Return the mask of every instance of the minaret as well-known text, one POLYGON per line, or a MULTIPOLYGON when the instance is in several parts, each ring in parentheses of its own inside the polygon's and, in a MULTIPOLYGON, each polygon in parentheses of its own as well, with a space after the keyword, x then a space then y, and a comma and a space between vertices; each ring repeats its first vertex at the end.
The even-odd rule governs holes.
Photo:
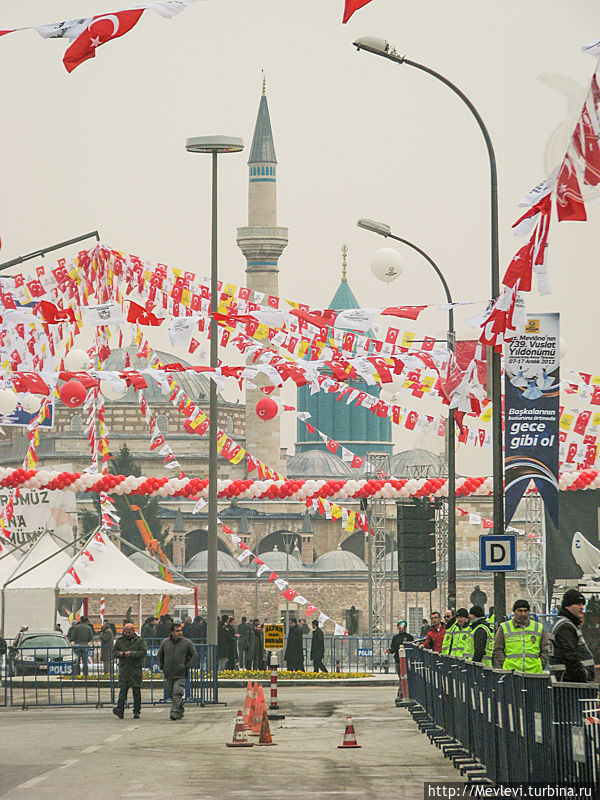
MULTIPOLYGON (((277 227, 276 183, 276 158, 266 93, 265 80, 263 75, 262 93, 248 163, 249 171, 248 226, 237 229, 237 243, 246 258, 246 287, 265 295, 264 304, 268 295, 278 296, 278 259, 288 242, 288 228, 277 227)), ((280 456, 280 426, 279 417, 265 423, 255 415, 256 402, 265 395, 257 389, 246 388, 246 446, 249 452, 259 458, 268 466, 278 471, 281 469, 280 456)))

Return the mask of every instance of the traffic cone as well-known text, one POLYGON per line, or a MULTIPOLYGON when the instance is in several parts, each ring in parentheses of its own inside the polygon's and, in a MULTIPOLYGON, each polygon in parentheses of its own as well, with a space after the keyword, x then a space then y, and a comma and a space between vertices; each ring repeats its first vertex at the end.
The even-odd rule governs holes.
POLYGON ((256 681, 251 689, 250 704, 246 713, 246 708, 244 708, 244 723, 246 730, 251 730, 253 722, 256 704, 256 700, 258 689, 258 685, 256 681))
POLYGON ((262 687, 259 684, 257 694, 254 715, 252 722, 252 728, 250 734, 252 736, 259 736, 261 728, 263 711, 267 710, 262 687))
POLYGON ((254 742, 248 742, 247 733, 243 724, 242 711, 238 709, 232 741, 225 744, 229 747, 245 747, 254 746, 254 742))
POLYGON ((343 748, 358 748, 362 746, 357 743, 354 727, 351 716, 346 716, 346 726, 342 745, 338 745, 338 749, 343 748))
POLYGON ((248 727, 248 720, 252 703, 252 685, 250 679, 248 682, 244 701, 243 716, 244 725, 247 730, 248 727))
POLYGON ((258 745, 267 746, 273 746, 278 743, 273 742, 267 713, 266 708, 263 712, 260 733, 259 738, 258 745))

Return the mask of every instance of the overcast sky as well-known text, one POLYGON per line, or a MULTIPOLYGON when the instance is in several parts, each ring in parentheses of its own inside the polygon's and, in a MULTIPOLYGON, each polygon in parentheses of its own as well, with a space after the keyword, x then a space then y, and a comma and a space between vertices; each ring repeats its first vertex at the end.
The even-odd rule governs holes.
MULTIPOLYGON (((2 192, 0 200, 1 261, 97 228, 107 245, 205 274, 210 270, 210 158, 185 153, 186 137, 224 133, 241 137, 249 149, 261 90, 261 69, 265 70, 278 165, 278 224, 289 227, 289 245, 280 259, 280 295, 324 307, 339 284, 342 243, 349 244, 349 280, 362 306, 433 303, 444 299, 437 277, 408 250, 402 277, 387 287, 370 274, 370 256, 387 242, 355 227, 363 215, 390 223, 393 231, 426 249, 445 272, 455 299, 487 300, 490 292, 489 239, 489 174, 483 138, 467 109, 449 90, 425 74, 354 49, 351 41, 364 34, 384 36, 402 53, 441 72, 460 86, 480 110, 493 139, 499 168, 501 272, 520 244, 509 228, 520 214, 516 203, 561 160, 596 63, 579 48, 600 35, 600 9, 597 0, 374 0, 342 26, 343 0, 201 0, 170 21, 147 11, 134 29, 68 75, 62 63, 65 41, 43 39, 33 30, 0 38, 2 192)), ((535 291, 526 300, 530 311, 560 311, 567 367, 600 373, 598 296, 599 210, 591 204, 588 223, 552 223, 547 265, 554 294, 540 299, 535 291)), ((235 242, 236 228, 247 222, 247 152, 220 159, 220 276, 243 285, 245 261, 235 242)), ((0 30, 119 10, 118 0, 2 0, 0 30)), ((406 327, 420 333, 439 334, 447 325, 444 314, 428 312, 406 327)), ((490 473, 490 453, 468 464, 470 469, 490 473)), ((284 445, 292 446, 295 436, 291 420, 284 425, 284 445)), ((472 334, 463 321, 474 309, 457 313, 458 332, 472 334)), ((415 443, 405 435, 396 443, 400 449, 415 443)))

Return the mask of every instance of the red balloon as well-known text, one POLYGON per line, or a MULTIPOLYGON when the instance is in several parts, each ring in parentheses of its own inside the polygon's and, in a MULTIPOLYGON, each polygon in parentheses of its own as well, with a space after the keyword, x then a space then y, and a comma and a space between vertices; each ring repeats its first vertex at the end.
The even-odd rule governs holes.
POLYGON ((258 417, 265 421, 275 418, 279 413, 279 406, 276 401, 269 397, 265 397, 258 400, 256 404, 255 411, 258 417))
POLYGON ((80 406, 84 403, 86 396, 86 391, 82 383, 76 380, 69 380, 60 387, 59 394, 60 398, 63 403, 69 407, 76 407, 80 406))

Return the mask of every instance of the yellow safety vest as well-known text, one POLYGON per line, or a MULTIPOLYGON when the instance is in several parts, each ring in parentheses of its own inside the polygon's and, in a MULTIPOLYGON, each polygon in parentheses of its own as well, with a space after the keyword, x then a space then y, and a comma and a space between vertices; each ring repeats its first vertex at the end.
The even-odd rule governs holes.
POLYGON ((450 655, 452 652, 453 639, 455 630, 459 628, 455 620, 446 630, 442 644, 441 653, 445 655, 450 655))
POLYGON ((488 666, 492 666, 492 661, 494 637, 489 625, 485 620, 481 620, 475 627, 469 627, 469 638, 462 655, 469 660, 473 660, 474 652, 474 637, 475 631, 482 627, 485 630, 487 635, 485 651, 481 663, 488 666))
POLYGON ((516 670, 529 673, 541 673, 543 670, 540 657, 543 628, 542 623, 530 620, 527 626, 517 626, 511 618, 510 620, 501 624, 504 633, 505 649, 505 658, 502 668, 506 670, 516 670))

